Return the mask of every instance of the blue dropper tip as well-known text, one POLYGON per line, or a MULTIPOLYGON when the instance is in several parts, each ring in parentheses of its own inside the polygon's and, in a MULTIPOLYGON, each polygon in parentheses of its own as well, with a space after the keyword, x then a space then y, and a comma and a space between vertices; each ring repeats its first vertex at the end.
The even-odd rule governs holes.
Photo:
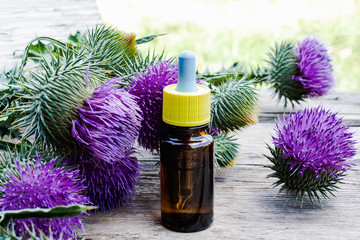
POLYGON ((197 90, 196 81, 196 67, 195 54, 190 51, 186 50, 182 52, 181 52, 178 57, 178 80, 176 88, 177 91, 184 92, 193 92, 197 90))

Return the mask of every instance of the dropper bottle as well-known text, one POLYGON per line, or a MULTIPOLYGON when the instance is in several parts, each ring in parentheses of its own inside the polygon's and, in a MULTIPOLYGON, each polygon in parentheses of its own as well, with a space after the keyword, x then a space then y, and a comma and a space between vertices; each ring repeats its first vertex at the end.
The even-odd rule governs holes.
POLYGON ((163 91, 163 120, 166 124, 168 132, 161 142, 160 152, 161 180, 161 219, 162 225, 171 230, 182 232, 195 232, 208 228, 211 224, 213 220, 214 171, 214 145, 213 138, 205 132, 210 120, 210 89, 202 85, 196 84, 196 76, 195 55, 189 51, 184 51, 178 56, 179 74, 177 84, 173 84, 165 87, 163 91))

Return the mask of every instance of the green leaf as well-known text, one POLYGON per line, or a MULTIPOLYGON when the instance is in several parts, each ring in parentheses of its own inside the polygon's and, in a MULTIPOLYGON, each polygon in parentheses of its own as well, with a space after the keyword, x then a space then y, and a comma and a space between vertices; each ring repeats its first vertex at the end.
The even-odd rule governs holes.
POLYGON ((87 206, 79 204, 71 204, 73 205, 61 206, 57 206, 53 208, 38 208, 28 209, 14 210, 2 211, 0 214, 0 223, 3 227, 7 225, 11 219, 16 219, 39 218, 55 218, 72 217, 77 216, 88 210, 97 209, 93 206, 87 206))
POLYGON ((34 43, 30 45, 29 52, 29 57, 37 57, 42 55, 48 52, 48 46, 39 40, 38 39, 37 43, 34 43))
POLYGON ((10 149, 14 149, 20 146, 14 143, 10 142, 9 142, 2 140, 0 140, 0 149, 2 150, 6 150, 10 148, 10 149))
POLYGON ((141 44, 147 43, 151 41, 160 36, 163 36, 167 34, 153 34, 155 35, 151 35, 137 39, 136 40, 136 44, 140 45, 141 44))
POLYGON ((19 104, 20 100, 18 95, 22 90, 20 86, 16 84, 17 76, 17 69, 15 65, 10 71, 1 73, 0 76, 0 139, 5 136, 9 136, 12 138, 20 138, 20 129, 13 128, 12 123, 21 115, 14 112, 13 109, 19 104))
POLYGON ((64 49, 65 49, 72 46, 69 46, 65 43, 50 37, 37 37, 30 41, 26 47, 22 56, 22 59, 21 64, 19 68, 19 74, 22 74, 23 70, 27 63, 27 60, 30 59, 34 60, 35 62, 39 62, 46 58, 50 58, 52 55, 55 56, 59 54, 63 53, 64 49), (42 44, 41 40, 49 42, 49 44, 42 44))
POLYGON ((81 37, 81 34, 78 30, 74 35, 70 34, 68 38, 69 43, 70 43, 76 46, 80 41, 81 37))

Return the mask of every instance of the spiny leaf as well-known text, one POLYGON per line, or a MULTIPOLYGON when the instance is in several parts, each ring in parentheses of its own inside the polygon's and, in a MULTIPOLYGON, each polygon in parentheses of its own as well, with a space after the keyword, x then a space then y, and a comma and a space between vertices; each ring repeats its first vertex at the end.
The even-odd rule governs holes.
POLYGON ((240 75, 237 73, 206 73, 208 74, 203 74, 198 76, 198 80, 202 81, 206 81, 211 86, 219 86, 226 82, 230 79, 236 78, 240 75))
MULTIPOLYGON (((166 56, 164 51, 161 52, 161 54, 157 54, 154 49, 151 53, 150 49, 145 57, 141 54, 139 52, 134 60, 135 61, 127 61, 123 68, 121 69, 124 76, 125 75, 134 75, 146 71, 148 66, 151 65, 151 66, 156 64, 157 62, 164 61, 166 60, 166 56)), ((174 58, 170 58, 172 59, 168 59, 168 61, 174 61, 174 58)))
POLYGON ((72 217, 77 216, 88 210, 97 209, 93 206, 87 206, 79 204, 71 204, 73 205, 62 206, 58 206, 51 208, 36 208, 30 209, 12 210, 2 211, 0 214, 0 225, 5 226, 8 224, 11 219, 16 219, 39 218, 55 218, 72 217))
POLYGON ((160 36, 163 36, 167 34, 153 34, 155 35, 150 35, 145 37, 139 38, 141 39, 136 39, 136 44, 140 45, 141 44, 147 43, 151 41, 160 36))
POLYGON ((40 60, 42 56, 51 54, 50 53, 50 52, 54 52, 56 51, 54 46, 52 43, 44 44, 42 41, 38 40, 37 43, 35 43, 31 44, 29 50, 28 54, 28 58, 32 59, 33 60, 38 61, 40 60))
POLYGON ((20 145, 16 144, 12 142, 9 142, 4 140, 0 140, 0 150, 14 149, 19 148, 20 148, 20 145))
POLYGON ((73 44, 75 46, 80 42, 81 34, 78 30, 74 35, 72 34, 69 35, 68 39, 69 43, 73 44))
POLYGON ((5 136, 9 136, 11 138, 20 138, 20 129, 12 128, 12 123, 21 115, 16 114, 11 110, 19 104, 19 99, 18 94, 22 91, 21 87, 16 84, 16 80, 17 70, 16 66, 8 72, 4 72, 0 74, 0 139, 5 136))
MULTIPOLYGON (((250 81, 255 84, 259 83, 258 77, 259 78, 263 78, 268 75, 266 74, 265 74, 263 70, 257 69, 259 71, 250 71, 246 70, 242 64, 238 62, 236 62, 229 68, 224 68, 220 70, 220 71, 216 73, 212 73, 206 72, 200 75, 198 75, 198 80, 206 81, 207 82, 211 85, 219 86, 220 85, 225 82, 226 82, 230 79, 234 79, 234 78, 246 80, 250 81), (261 76, 259 75, 262 74, 261 76)), ((266 80, 262 80, 260 81, 264 81, 266 80)))
POLYGON ((255 84, 259 84, 260 86, 267 83, 267 81, 269 73, 268 69, 264 68, 256 67, 254 69, 253 67, 248 75, 248 79, 253 81, 255 84))
POLYGON ((52 55, 55 55, 55 53, 59 53, 63 52, 63 49, 69 48, 72 46, 69 46, 65 43, 50 37, 37 37, 30 41, 26 47, 23 56, 22 54, 22 59, 21 64, 18 71, 20 75, 21 74, 23 73, 23 70, 26 65, 29 58, 34 60, 39 61, 45 57, 52 55), (50 44, 46 45, 44 45, 41 41, 41 40, 50 42, 50 44), (37 47, 37 44, 41 44, 41 47, 37 47), (36 44, 37 41, 38 43, 36 44))

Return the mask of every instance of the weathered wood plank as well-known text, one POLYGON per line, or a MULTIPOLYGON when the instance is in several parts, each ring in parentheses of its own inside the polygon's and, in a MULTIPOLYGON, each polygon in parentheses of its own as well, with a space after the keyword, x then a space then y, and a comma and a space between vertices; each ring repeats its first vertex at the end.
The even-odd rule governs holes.
POLYGON ((1 1, 0 14, 0 67, 6 67, 6 69, 10 69, 16 61, 12 56, 14 50, 23 50, 28 42, 36 36, 49 36, 65 41, 70 33, 75 33, 77 30, 84 31, 87 27, 102 23, 96 4, 95 0, 76 0, 78 1, 66 0, 59 1, 51 0, 46 1, 40 0, 27 1, 17 0, 1 1))
MULTIPOLYGON (((326 239, 360 239, 360 214, 360 158, 358 154, 353 161, 356 165, 349 171, 346 181, 341 187, 336 197, 324 202, 322 210, 318 203, 313 206, 307 199, 302 209, 295 207, 292 200, 287 202, 284 194, 276 195, 278 189, 272 188, 273 179, 265 178, 272 171, 264 166, 270 163, 262 154, 268 154, 265 143, 271 144, 271 135, 273 131, 274 123, 270 121, 260 123, 251 126, 237 133, 240 150, 236 165, 217 174, 215 186, 215 220, 212 227, 202 232, 186 234, 177 233, 164 229, 160 223, 160 189, 159 170, 155 165, 158 161, 158 157, 142 151, 143 156, 139 158, 143 169, 142 174, 141 186, 139 193, 129 205, 117 210, 90 216, 84 219, 86 234, 79 234, 87 239, 326 239)), ((276 114, 281 112, 282 107, 269 105, 271 109, 267 111, 266 104, 259 116, 263 116, 269 112, 276 114)), ((262 102, 271 102, 267 91, 262 98, 262 102)), ((356 139, 360 139, 359 127, 351 127, 356 132, 356 139)), ((325 108, 333 104, 331 100, 323 100, 325 108)), ((346 99, 341 92, 340 97, 345 104, 353 98, 346 99)), ((359 111, 359 106, 354 105, 354 112, 359 111)), ((360 93, 352 95, 359 100, 360 93)), ((314 105, 314 102, 308 102, 307 105, 314 105)), ((360 150, 360 146, 358 142, 356 147, 360 150)))
POLYGON ((339 112, 339 116, 343 117, 346 124, 354 126, 360 126, 360 96, 359 92, 340 92, 332 91, 325 96, 319 98, 311 99, 307 99, 299 105, 295 105, 293 109, 291 105, 285 108, 283 101, 279 102, 277 101, 277 97, 272 97, 274 91, 268 90, 260 90, 260 101, 259 103, 260 107, 259 122, 273 122, 274 118, 276 118, 279 113, 286 113, 293 112, 301 108, 308 107, 322 106, 335 112, 339 112))

